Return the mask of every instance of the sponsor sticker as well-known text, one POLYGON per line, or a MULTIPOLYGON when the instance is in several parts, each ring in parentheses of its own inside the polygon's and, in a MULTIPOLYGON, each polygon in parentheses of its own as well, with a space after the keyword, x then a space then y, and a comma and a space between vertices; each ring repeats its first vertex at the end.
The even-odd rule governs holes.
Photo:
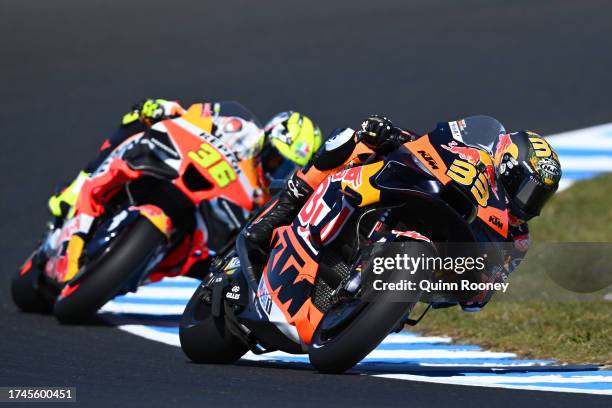
POLYGON ((272 305, 272 300, 266 287, 264 279, 261 279, 260 282, 257 293, 257 297, 260 305, 264 312, 269 316, 271 311, 272 305))
MULTIPOLYGON (((454 139, 463 143, 463 141, 461 133, 461 129, 460 124, 456 121, 451 121, 453 122, 448 122, 452 135, 454 139)), ((463 123, 463 129, 466 125, 463 123)), ((463 122, 464 121, 461 121, 459 122, 463 122)))

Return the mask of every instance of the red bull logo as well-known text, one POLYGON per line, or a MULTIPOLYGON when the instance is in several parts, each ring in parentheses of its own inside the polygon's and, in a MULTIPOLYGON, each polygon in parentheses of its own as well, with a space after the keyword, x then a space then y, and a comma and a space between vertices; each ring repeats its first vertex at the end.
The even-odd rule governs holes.
POLYGON ((476 166, 480 161, 481 155, 481 151, 476 148, 464 146, 459 146, 456 141, 451 141, 446 145, 442 145, 441 147, 457 155, 462 159, 467 161, 476 166))
POLYGON ((392 230, 391 232, 397 237, 405 237, 416 240, 420 240, 428 242, 432 242, 431 241, 427 236, 423 235, 416 231, 408 231, 392 230))

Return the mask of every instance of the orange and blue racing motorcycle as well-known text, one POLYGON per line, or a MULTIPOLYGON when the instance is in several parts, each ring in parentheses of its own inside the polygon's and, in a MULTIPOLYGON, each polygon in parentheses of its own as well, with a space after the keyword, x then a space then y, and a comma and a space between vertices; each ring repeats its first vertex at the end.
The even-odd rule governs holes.
MULTIPOLYGON (((369 151, 366 159, 326 178, 311 195, 291 224, 275 228, 266 262, 260 267, 251 261, 243 235, 239 235, 235 247, 215 259, 209 272, 188 303, 180 324, 180 338, 182 349, 191 360, 202 363, 232 363, 249 351, 259 354, 278 350, 296 354, 308 353, 311 362, 319 371, 337 373, 351 368, 378 346, 389 333, 402 329, 405 323, 417 322, 409 317, 417 299, 398 300, 387 292, 374 293, 370 285, 372 272, 370 259, 378 254, 372 245, 381 242, 395 243, 394 250, 415 251, 414 242, 438 254, 442 243, 501 244, 508 242, 508 213, 503 187, 497 183, 492 156, 493 144, 507 136, 504 128, 497 120, 483 115, 456 121, 441 123, 432 131, 419 137, 395 129, 406 137, 396 150, 382 155, 369 151)), ((421 253, 408 253, 416 257, 421 253)))

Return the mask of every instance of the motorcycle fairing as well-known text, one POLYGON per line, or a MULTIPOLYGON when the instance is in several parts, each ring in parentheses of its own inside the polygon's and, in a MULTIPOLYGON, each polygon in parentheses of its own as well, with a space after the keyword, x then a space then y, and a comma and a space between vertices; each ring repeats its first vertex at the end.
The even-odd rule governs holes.
POLYGON ((189 165, 193 166, 210 183, 211 188, 195 192, 186 185, 184 178, 175 179, 175 185, 185 192, 195 203, 215 197, 222 197, 248 210, 252 210, 252 199, 255 194, 255 187, 252 179, 244 174, 239 161, 227 146, 210 134, 204 133, 188 121, 180 118, 161 122, 161 123, 171 138, 181 140, 180 147, 180 153, 183 158, 179 172, 183 175, 189 165))
MULTIPOLYGON (((70 265, 75 265, 82 252, 70 257, 67 248, 72 249, 88 234, 96 219, 105 214, 105 205, 119 192, 132 182, 147 176, 168 181, 195 204, 208 200, 222 198, 244 211, 251 211, 257 191, 257 182, 244 176, 241 167, 249 164, 239 162, 229 148, 216 141, 214 136, 209 134, 213 126, 211 116, 201 115, 201 106, 187 111, 186 117, 165 120, 156 124, 146 132, 140 132, 128 138, 116 148, 110 154, 83 184, 71 217, 45 239, 44 247, 51 251, 45 266, 45 274, 52 278, 58 275, 66 276, 70 265), (221 164, 221 172, 203 168, 189 156, 190 151, 194 156, 203 145, 219 158, 210 167, 221 164), (207 191, 191 191, 183 180, 189 166, 214 188, 207 191), (224 177, 224 171, 239 174, 231 185, 221 186, 217 182, 224 177), (70 240, 76 241, 70 246, 70 240), (78 233, 78 237, 71 238, 78 233)), ((191 266, 209 256, 206 225, 195 207, 197 226, 190 236, 185 236, 184 242, 173 242, 171 252, 153 275, 153 279, 161 278, 161 274, 185 274, 191 266), (182 261, 182 269, 175 266, 182 261)), ((172 224, 169 217, 160 210, 145 207, 132 210, 147 218, 168 238, 172 231, 172 224)), ((91 246, 92 253, 102 249, 91 246)), ((265 194, 260 194, 260 198, 265 199, 265 194)))
POLYGON ((419 160, 432 175, 440 182, 445 185, 452 181, 446 173, 448 169, 446 162, 440 155, 436 148, 432 144, 430 140, 430 136, 426 134, 412 142, 409 142, 403 145, 415 158, 419 160))
POLYGON ((210 109, 210 105, 208 104, 197 103, 190 106, 187 111, 182 117, 186 121, 192 124, 203 131, 210 134, 213 130, 213 123, 212 112, 210 109))
MULTIPOLYGON (((262 278, 267 293, 272 299, 272 303, 282 311, 287 324, 296 327, 302 343, 308 345, 321 318, 322 314, 312 302, 311 296, 318 271, 317 259, 322 241, 321 232, 335 229, 334 220, 341 218, 340 229, 351 212, 343 211, 348 208, 365 208, 391 197, 388 192, 407 194, 442 202, 445 188, 456 188, 469 198, 477 208, 475 215, 480 222, 503 238, 507 237, 507 210, 501 194, 497 191, 494 168, 490 154, 482 147, 469 146, 453 137, 449 125, 445 124, 432 132, 404 145, 381 161, 354 167, 337 173, 323 181, 311 196, 291 225, 278 228, 273 236, 271 253, 262 278), (405 172, 393 187, 381 185, 380 181, 385 179, 384 172, 405 172)), ((468 216, 466 222, 474 222, 468 216)))
POLYGON ((375 175, 384 165, 384 161, 380 161, 361 166, 356 166, 343 171, 339 174, 332 176, 333 181, 339 179, 341 187, 345 194, 350 197, 356 206, 363 207, 376 203, 380 201, 380 190, 375 187, 371 182, 371 177, 375 175))
POLYGON ((170 138, 167 134, 152 128, 147 131, 140 139, 138 143, 126 152, 123 157, 130 167, 135 170, 139 170, 146 174, 158 178, 172 180, 179 177, 178 171, 180 167, 181 157, 170 138))
MULTIPOLYGON (((490 152, 483 146, 474 146, 464 143, 457 130, 453 131, 449 123, 440 123, 436 129, 414 141, 405 143, 401 149, 405 148, 425 166, 434 177, 443 185, 453 184, 453 188, 459 188, 476 203, 477 207, 476 217, 489 228, 505 239, 508 235, 508 215, 503 188, 497 182, 494 164, 490 152)), ((494 134, 491 139, 498 136, 494 134)))
MULTIPOLYGON (((324 180, 311 195, 294 221, 291 225, 277 228, 274 233, 271 246, 271 252, 260 283, 265 285, 265 294, 270 296, 273 305, 283 313, 285 326, 296 328, 299 338, 299 342, 309 346, 313 334, 324 313, 314 305, 312 295, 319 270, 319 254, 321 246, 332 240, 345 225, 346 220, 354 214, 363 212, 365 208, 379 202, 381 191, 372 183, 384 164, 383 160, 369 164, 340 171, 324 180)), ((267 304, 267 298, 262 302, 260 297, 260 303, 267 304)))
POLYGON ((214 273, 201 284, 211 289, 210 297, 212 313, 217 316, 222 315, 223 308, 228 317, 227 321, 230 325, 229 329, 249 346, 253 352, 258 354, 276 350, 280 350, 290 353, 302 353, 308 350, 301 345, 299 336, 295 327, 287 324, 285 315, 273 302, 269 290, 262 278, 255 290, 251 290, 245 276, 244 265, 238 256, 237 251, 233 250, 225 256, 221 264, 213 266, 214 273))
POLYGON ((135 206, 130 206, 127 211, 136 211, 142 216, 146 218, 167 238, 169 238, 173 228, 172 221, 164 212, 161 208, 150 204, 145 205, 135 206))
POLYGON ((201 202, 199 208, 207 222, 206 226, 207 232, 207 241, 209 248, 216 252, 221 251, 238 233, 248 218, 249 214, 246 210, 222 198, 216 198, 208 201, 201 202))
POLYGON ((310 254, 309 250, 302 245, 294 230, 293 226, 284 226, 276 230, 268 263, 265 267, 261 279, 267 293, 272 299, 274 305, 283 313, 284 321, 279 322, 296 328, 301 343, 309 344, 315 329, 322 317, 321 313, 312 302, 311 295, 318 269, 318 263, 310 254))
POLYGON ((167 277, 186 275, 195 265, 201 262, 208 266, 208 260, 216 253, 210 247, 209 243, 210 239, 210 234, 201 213, 196 212, 196 227, 192 234, 188 236, 162 260, 152 273, 149 274, 147 282, 155 282, 167 277))
POLYGON ((83 191, 83 208, 78 209, 94 216, 101 214, 103 209, 99 204, 103 195, 108 195, 113 188, 140 177, 144 174, 170 179, 192 202, 196 203, 216 197, 222 197, 249 211, 253 209, 253 199, 258 193, 256 178, 242 170, 252 164, 249 158, 242 164, 227 146, 218 139, 208 133, 212 128, 212 120, 210 116, 198 116, 193 113, 198 111, 190 109, 187 113, 187 120, 183 117, 163 121, 156 124, 146 133, 140 133, 129 138, 114 151, 109 156, 84 184, 83 191), (194 172, 206 181, 201 189, 195 189, 184 180, 189 171, 194 172), (137 151, 141 144, 148 147, 148 154, 137 151))
MULTIPOLYGON (((266 321, 270 323, 284 336, 297 345, 300 344, 300 338, 296 327, 288 323, 286 314, 273 300, 273 292, 267 279, 261 278, 256 295, 256 299, 257 311, 261 321, 266 321)), ((265 330, 265 326, 261 326, 259 335, 263 335, 262 339, 266 339, 273 344, 278 343, 279 337, 277 332, 273 331, 266 333, 261 332, 265 330)))
POLYGON ((336 229, 343 227, 345 219, 353 213, 352 207, 345 198, 342 188, 360 190, 359 197, 356 202, 362 204, 377 196, 377 192, 372 192, 369 174, 373 174, 383 163, 375 163, 369 168, 356 168, 336 173, 323 181, 309 198, 292 224, 275 229, 272 240, 270 256, 263 272, 258 293, 258 298, 261 305, 281 311, 283 319, 276 322, 277 326, 282 327, 284 332, 292 333, 297 330, 297 336, 290 336, 292 341, 306 345, 310 344, 314 331, 324 314, 313 303, 312 295, 319 267, 318 259, 319 251, 316 241, 329 239, 335 235, 336 229), (270 304, 268 297, 272 300, 270 304))
POLYGON ((89 180, 95 179, 103 174, 108 173, 112 164, 117 160, 120 160, 126 152, 138 143, 140 139, 144 134, 144 132, 141 132, 129 137, 113 150, 108 156, 89 177, 89 180))
POLYGON ((97 228, 94 235, 88 241, 84 249, 83 253, 90 259, 94 257, 102 250, 107 247, 109 242, 113 239, 125 228, 136 220, 140 216, 140 212, 136 209, 132 210, 126 209, 108 219, 97 228))
MULTIPOLYGON (((82 250, 82 255, 89 259, 89 264, 90 268, 77 268, 71 272, 67 265, 60 264, 74 258, 74 256, 67 253, 63 256, 55 256, 61 263, 56 263, 51 271, 57 274, 66 271, 66 276, 60 278, 61 280, 70 281, 71 286, 75 286, 86 274, 86 272, 92 270, 99 255, 110 247, 116 237, 124 230, 129 227, 140 217, 146 218, 169 239, 172 228, 172 221, 158 206, 150 205, 131 206, 118 213, 111 218, 104 221, 96 230, 94 236, 89 239, 82 250)), ((151 264, 145 274, 151 270, 157 264, 151 264)), ((72 239, 78 235, 71 235, 70 239, 72 239)), ((70 243, 67 250, 70 250, 70 243)))

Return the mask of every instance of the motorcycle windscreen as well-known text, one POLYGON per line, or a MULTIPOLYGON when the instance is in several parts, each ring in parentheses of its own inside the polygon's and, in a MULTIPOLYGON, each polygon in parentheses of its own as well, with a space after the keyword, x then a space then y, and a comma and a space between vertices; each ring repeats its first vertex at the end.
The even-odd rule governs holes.
POLYGON ((241 104, 237 102, 233 101, 222 101, 213 104, 213 114, 217 114, 221 116, 232 117, 232 116, 241 118, 253 123, 259 128, 263 128, 262 124, 259 121, 254 114, 241 104))
POLYGON ((469 145, 483 148, 492 154, 494 150, 494 146, 497 141, 499 136, 506 133, 504 126, 497 119, 487 116, 471 116, 466 118, 448 122, 451 133, 454 139, 469 145))
POLYGON ((212 103, 212 113, 217 128, 215 132, 216 137, 222 140, 237 156, 239 160, 251 159, 257 157, 260 153, 263 145, 264 137, 262 126, 254 114, 242 105, 233 101, 224 101, 212 103))

